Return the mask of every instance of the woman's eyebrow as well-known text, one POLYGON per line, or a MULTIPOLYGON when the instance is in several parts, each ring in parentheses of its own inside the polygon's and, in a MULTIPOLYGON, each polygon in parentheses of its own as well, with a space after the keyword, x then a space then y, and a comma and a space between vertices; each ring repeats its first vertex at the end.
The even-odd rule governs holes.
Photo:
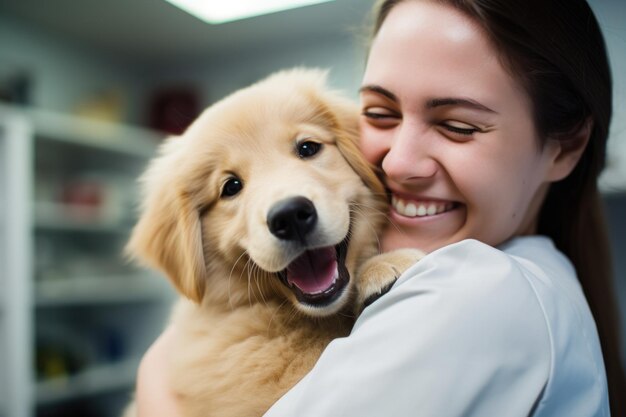
POLYGON ((364 85, 359 89, 359 93, 365 92, 367 91, 376 93, 381 95, 389 99, 394 102, 398 102, 399 101, 395 94, 394 94, 388 90, 378 85, 364 85))
POLYGON ((459 106, 466 107, 483 111, 491 113, 497 114, 497 112, 487 107, 480 103, 470 99, 458 98, 436 98, 427 101, 426 106, 427 109, 430 109, 442 106, 459 106))

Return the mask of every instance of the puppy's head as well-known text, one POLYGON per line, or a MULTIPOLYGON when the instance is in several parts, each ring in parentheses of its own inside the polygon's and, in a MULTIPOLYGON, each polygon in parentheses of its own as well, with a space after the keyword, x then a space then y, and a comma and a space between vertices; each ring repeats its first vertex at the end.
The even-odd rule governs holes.
POLYGON ((314 315, 333 314, 346 303, 354 280, 349 278, 358 260, 358 250, 348 249, 350 240, 375 239, 377 221, 371 215, 380 205, 384 190, 374 173, 360 155, 356 144, 358 111, 354 103, 324 88, 325 72, 298 69, 278 73, 258 83, 237 92, 208 108, 182 136, 168 139, 143 177, 145 194, 140 218, 127 248, 132 255, 165 272, 182 294, 197 302, 210 295, 213 299, 222 297, 233 303, 248 301, 251 292, 260 291, 263 297, 287 297, 301 310, 314 315))

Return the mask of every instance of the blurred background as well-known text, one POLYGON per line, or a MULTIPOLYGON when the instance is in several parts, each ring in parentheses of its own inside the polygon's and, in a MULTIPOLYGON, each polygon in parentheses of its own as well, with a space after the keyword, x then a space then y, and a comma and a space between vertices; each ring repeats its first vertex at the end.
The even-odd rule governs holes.
MULTIPOLYGON (((182 131, 201 110, 227 94, 278 69, 301 65, 330 68, 329 83, 356 98, 365 59, 366 24, 373 0, 337 0, 216 25, 207 23, 162 0, 0 0, 0 417, 61 416, 117 416, 129 399, 139 358, 162 328, 174 295, 164 278, 126 263, 120 253, 135 219, 137 196, 136 179, 164 136, 182 131)), ((622 0, 589 0, 603 27, 610 52, 615 80, 615 115, 611 133, 609 166, 601 181, 608 210, 622 320, 626 325, 626 3, 622 0)))

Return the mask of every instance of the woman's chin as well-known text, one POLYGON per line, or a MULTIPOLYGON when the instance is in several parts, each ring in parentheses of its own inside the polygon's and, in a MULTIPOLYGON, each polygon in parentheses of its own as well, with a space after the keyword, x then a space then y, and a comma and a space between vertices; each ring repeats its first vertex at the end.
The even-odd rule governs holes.
POLYGON ((389 228, 381 239, 382 252, 388 252, 399 249, 406 248, 413 248, 418 249, 427 253, 446 245, 444 243, 440 243, 431 239, 426 239, 408 236, 406 234, 400 233, 389 228))

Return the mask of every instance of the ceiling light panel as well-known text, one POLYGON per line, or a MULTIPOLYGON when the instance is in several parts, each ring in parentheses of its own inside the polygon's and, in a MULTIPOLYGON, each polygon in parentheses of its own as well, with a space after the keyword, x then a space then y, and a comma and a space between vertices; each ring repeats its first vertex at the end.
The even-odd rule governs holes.
POLYGON ((329 2, 335 0, 165 0, 170 3, 191 14, 200 19, 212 24, 219 24, 252 17, 310 5, 329 2))

